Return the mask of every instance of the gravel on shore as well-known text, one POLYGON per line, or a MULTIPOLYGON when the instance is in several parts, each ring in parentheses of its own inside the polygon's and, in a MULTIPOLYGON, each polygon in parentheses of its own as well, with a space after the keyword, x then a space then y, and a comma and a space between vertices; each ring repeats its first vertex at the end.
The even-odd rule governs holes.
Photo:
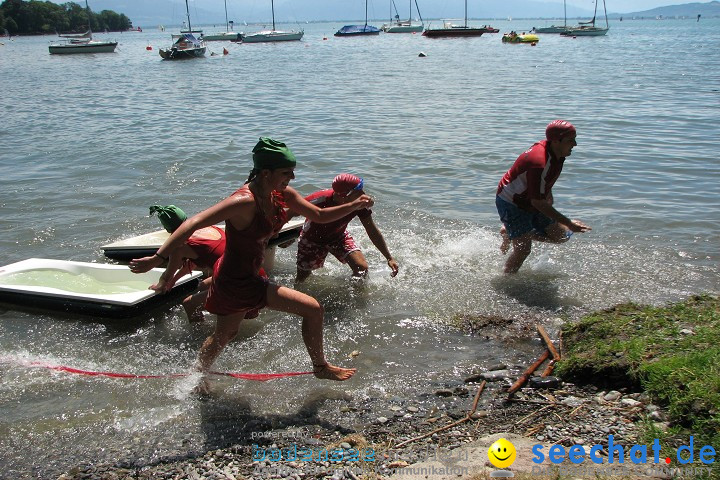
POLYGON ((75 466, 57 478, 61 480, 132 479, 237 479, 242 478, 303 480, 308 479, 372 479, 388 477, 401 468, 429 458, 446 458, 476 439, 498 432, 516 433, 547 445, 603 445, 605 454, 609 435, 613 436, 614 443, 637 444, 640 421, 645 418, 659 423, 665 419, 665 413, 643 393, 624 391, 603 391, 593 386, 579 386, 561 382, 553 377, 538 382, 537 388, 523 388, 508 402, 506 390, 520 370, 499 367, 463 380, 448 381, 442 388, 422 393, 414 398, 365 399, 360 401, 345 401, 293 421, 254 420, 238 427, 241 431, 226 448, 200 452, 178 446, 178 454, 151 461, 134 459, 100 464, 89 462, 75 466), (488 381, 475 411, 469 416, 479 384, 484 379, 488 381), (455 422, 459 423, 451 428, 441 428, 455 422))

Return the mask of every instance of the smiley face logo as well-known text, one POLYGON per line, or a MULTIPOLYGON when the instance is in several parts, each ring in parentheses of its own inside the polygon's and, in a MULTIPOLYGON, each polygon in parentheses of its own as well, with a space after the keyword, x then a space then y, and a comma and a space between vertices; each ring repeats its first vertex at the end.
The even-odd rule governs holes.
POLYGON ((516 450, 513 444, 504 438, 500 438, 489 447, 488 452, 488 457, 491 464, 498 468, 505 468, 510 466, 515 461, 516 455, 516 450))

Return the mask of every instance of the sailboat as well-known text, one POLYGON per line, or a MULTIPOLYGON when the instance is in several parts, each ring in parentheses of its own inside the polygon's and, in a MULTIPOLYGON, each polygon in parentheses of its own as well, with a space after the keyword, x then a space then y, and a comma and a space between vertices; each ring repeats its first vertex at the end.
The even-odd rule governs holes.
POLYGON ((172 38, 176 39, 175 43, 170 47, 165 49, 159 49, 159 55, 165 60, 173 60, 195 58, 204 56, 206 52, 206 45, 204 41, 198 38, 192 33, 192 29, 190 19, 188 0, 185 0, 188 30, 181 32, 180 36, 173 35, 172 38))
POLYGON ((598 0, 595 0, 595 9, 593 18, 587 22, 579 22, 579 26, 570 28, 560 35, 567 36, 605 36, 609 29, 609 26, 605 1, 603 0, 604 11, 606 26, 605 28, 595 26, 597 11, 597 6, 598 0))
POLYGON ((473 27, 468 27, 467 22, 467 0, 465 0, 465 12, 464 25, 456 25, 452 23, 455 20, 443 20, 443 27, 434 29, 429 28, 424 31, 422 35, 430 38, 451 37, 467 37, 480 36, 491 31, 484 27, 477 28, 473 27))
POLYGON ((249 34, 243 35, 242 39, 243 43, 275 42, 282 41, 300 41, 304 34, 304 30, 296 31, 276 31, 274 11, 274 0, 271 0, 272 18, 272 30, 261 31, 249 34))
POLYGON ((64 40, 59 43, 54 43, 49 46, 49 54, 55 54, 113 53, 119 42, 105 41, 94 41, 92 38, 92 32, 90 26, 90 9, 86 0, 86 9, 88 16, 88 30, 82 34, 59 34, 64 40))
MULTIPOLYGON (((423 32, 424 26, 417 2, 417 0, 414 0, 420 19, 421 24, 413 24, 412 19, 412 6, 413 0, 410 0, 410 15, 408 21, 400 20, 396 9, 395 21, 389 24, 385 24, 380 28, 387 33, 404 33, 423 32)), ((394 7, 394 0, 391 1, 394 7)))
POLYGON ((380 29, 376 27, 367 24, 368 8, 368 4, 367 0, 365 2, 365 25, 348 25, 344 26, 333 35, 337 37, 350 36, 377 35, 380 33, 380 29))
POLYGON ((564 22, 562 26, 551 25, 550 27, 533 28, 533 33, 546 33, 559 34, 564 32, 570 29, 567 25, 566 0, 563 0, 564 8, 564 22))
POLYGON ((237 41, 241 39, 241 33, 237 32, 230 32, 230 26, 233 22, 228 21, 227 6, 227 0, 224 0, 225 8, 226 28, 226 32, 220 32, 208 35, 202 35, 202 40, 207 41, 237 41))

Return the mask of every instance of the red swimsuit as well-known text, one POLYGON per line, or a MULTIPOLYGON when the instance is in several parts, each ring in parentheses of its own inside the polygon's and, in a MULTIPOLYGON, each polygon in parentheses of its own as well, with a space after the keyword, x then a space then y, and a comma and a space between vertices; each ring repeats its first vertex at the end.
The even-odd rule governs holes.
POLYGON ((188 246, 192 249, 197 256, 197 258, 190 260, 191 264, 191 269, 196 266, 202 269, 213 269, 216 262, 224 253, 226 244, 226 238, 224 230, 216 226, 210 226, 220 234, 220 238, 216 239, 198 238, 191 236, 186 242, 188 246))
MULTIPOLYGON (((266 218, 256 200, 256 213, 250 224, 243 230, 236 230, 230 222, 226 222, 226 246, 224 254, 215 265, 212 284, 209 290, 206 307, 209 312, 219 315, 229 315, 246 311, 263 308, 267 302, 267 290, 268 280, 259 274, 264 258, 264 253, 269 239, 276 235, 287 220, 282 193, 274 191, 271 196, 275 211, 272 219, 266 218)), ((232 195, 253 195, 246 184, 232 195)))

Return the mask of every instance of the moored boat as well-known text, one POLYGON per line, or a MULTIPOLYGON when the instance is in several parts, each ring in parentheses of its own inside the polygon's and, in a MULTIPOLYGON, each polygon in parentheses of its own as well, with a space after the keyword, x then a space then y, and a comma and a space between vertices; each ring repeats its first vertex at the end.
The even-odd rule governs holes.
POLYGON ((286 31, 276 30, 275 24, 274 5, 274 0, 271 0, 272 20, 272 30, 266 30, 253 33, 245 34, 242 37, 242 43, 249 43, 272 42, 289 41, 297 41, 301 40, 304 34, 304 30, 296 31, 286 31))
POLYGON ((348 25, 344 26, 337 31, 334 35, 336 37, 365 36, 370 35, 379 35, 381 30, 376 27, 367 24, 368 17, 367 0, 365 2, 365 21, 364 25, 348 25))
MULTIPOLYGON (((396 10, 395 20, 390 23, 382 25, 381 30, 387 33, 416 33, 424 31, 424 25, 417 4, 417 0, 410 0, 409 20, 400 20, 399 15, 396 10), (414 1, 420 18, 420 24, 414 24, 412 20, 412 2, 414 1)), ((394 2, 391 3, 394 7, 394 2)))
POLYGON ((118 45, 118 42, 110 41, 106 42, 89 40, 85 41, 69 40, 52 44, 48 47, 50 54, 83 54, 106 53, 113 53, 118 45))
POLYGON ((90 26, 90 11, 87 0, 86 1, 86 9, 88 20, 88 30, 82 34, 58 34, 63 39, 48 46, 50 54, 83 54, 106 53, 113 53, 118 45, 117 41, 99 41, 93 40, 92 33, 90 26))
POLYGON ((468 16, 467 11, 467 0, 465 0, 465 10, 464 25, 457 25, 453 23, 453 20, 443 20, 443 28, 427 28, 422 35, 430 38, 455 37, 477 37, 489 32, 487 26, 481 27, 469 27, 467 21, 468 16))
POLYGON ((171 47, 164 49, 159 49, 159 55, 165 60, 176 60, 203 57, 206 52, 206 44, 192 35, 188 33, 176 40, 171 47))

